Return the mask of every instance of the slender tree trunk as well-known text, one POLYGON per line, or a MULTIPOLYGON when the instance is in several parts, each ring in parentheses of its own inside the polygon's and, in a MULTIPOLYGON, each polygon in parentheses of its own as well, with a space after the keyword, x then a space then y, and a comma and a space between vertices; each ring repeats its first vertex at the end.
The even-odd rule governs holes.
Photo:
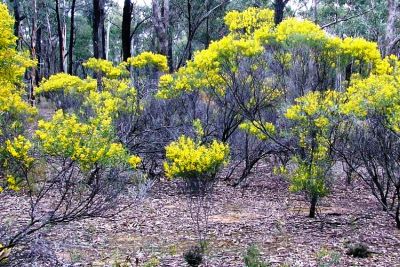
POLYGON ((65 58, 64 59, 65 53, 65 45, 64 47, 65 42, 64 37, 65 39, 65 34, 64 36, 65 31, 63 28, 62 24, 62 20, 60 12, 60 7, 59 0, 55 0, 56 2, 56 15, 57 25, 57 29, 59 44, 59 71, 61 72, 65 72, 64 64, 65 58))
POLYGON ((110 19, 111 19, 110 17, 107 23, 106 35, 105 44, 105 59, 109 60, 110 43, 110 37, 111 23, 110 19))
POLYGON ((70 31, 69 47, 68 56, 68 73, 72 75, 73 73, 73 55, 74 39, 75 27, 74 23, 75 11, 76 0, 72 0, 71 8, 71 12, 70 31))
POLYGON ((318 23, 318 0, 313 0, 313 17, 314 23, 318 23))
POLYGON ((41 44, 42 36, 42 27, 38 27, 37 32, 36 46, 37 64, 38 62, 36 69, 36 87, 37 85, 38 87, 42 77, 42 48, 41 44))
MULTIPOLYGON (((210 43, 211 38, 210 37, 209 18, 210 20, 209 16, 207 16, 206 21, 206 26, 205 43, 205 48, 208 48, 210 43)), ((210 9, 210 2, 211 1, 207 0, 206 5, 206 12, 209 13, 210 9)))
POLYGON ((192 40, 193 38, 192 33, 193 35, 192 26, 192 9, 191 0, 187 0, 187 4, 188 22, 188 33, 187 31, 188 39, 188 53, 187 58, 189 61, 192 57, 192 40))
POLYGON ((105 21, 105 0, 93 0, 93 47, 94 57, 97 58, 105 59, 105 29, 104 25, 105 21))
POLYGON ((131 0, 125 0, 124 3, 123 11, 122 26, 122 35, 121 37, 122 43, 123 61, 126 61, 130 56, 131 58, 131 26, 133 7, 131 0))
POLYGON ((52 40, 52 29, 50 21, 50 16, 48 10, 50 9, 46 8, 46 26, 47 36, 46 41, 47 39, 47 44, 45 47, 46 53, 45 59, 47 67, 44 68, 43 73, 44 77, 48 78, 51 75, 55 72, 56 66, 56 60, 54 54, 55 47, 52 40))
MULTIPOLYGON (((32 20, 31 45, 31 55, 32 59, 36 59, 37 57, 36 51, 37 39, 37 4, 36 0, 32 0, 31 4, 32 4, 33 13, 32 20)), ((30 71, 30 76, 29 97, 29 101, 32 106, 34 106, 35 102, 35 97, 36 77, 36 70, 37 72, 36 66, 33 66, 30 71)))
POLYGON ((318 199, 316 196, 312 196, 311 199, 310 204, 309 217, 311 218, 315 218, 316 211, 316 207, 318 199))
POLYGON ((18 38, 16 42, 17 48, 19 50, 21 49, 20 26, 21 21, 22 19, 20 15, 19 8, 19 0, 14 0, 13 3, 14 15, 15 19, 14 26, 14 35, 18 38))

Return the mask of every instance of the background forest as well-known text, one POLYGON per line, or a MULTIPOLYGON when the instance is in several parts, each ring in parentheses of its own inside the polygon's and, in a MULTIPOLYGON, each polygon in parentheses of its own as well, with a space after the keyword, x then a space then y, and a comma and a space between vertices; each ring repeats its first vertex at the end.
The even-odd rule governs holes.
POLYGON ((145 1, 119 0, 13 0, 0 2, 0 266, 331 266, 398 266, 400 255, 400 35, 399 25, 400 3, 396 0, 309 0, 242 1, 224 0, 153 0, 145 1))

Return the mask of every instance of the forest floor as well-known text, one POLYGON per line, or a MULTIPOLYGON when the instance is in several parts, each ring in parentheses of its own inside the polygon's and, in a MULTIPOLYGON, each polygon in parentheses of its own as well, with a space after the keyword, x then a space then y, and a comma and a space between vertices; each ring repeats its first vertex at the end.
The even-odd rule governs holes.
MULTIPOLYGON (((287 183, 283 178, 272 176, 269 166, 260 166, 250 178, 248 185, 244 188, 228 186, 223 182, 218 183, 215 190, 212 213, 210 217, 208 247, 204 266, 243 266, 243 255, 249 245, 254 244, 260 249, 263 259, 274 266, 400 266, 400 231, 395 228, 394 221, 379 206, 366 187, 359 180, 350 185, 339 179, 334 186, 332 194, 320 203, 317 218, 313 219, 308 218, 308 206, 301 195, 289 193, 287 183), (368 258, 354 258, 345 254, 350 244, 364 243, 372 253, 368 258)), ((42 233, 40 238, 47 240, 54 251, 58 261, 64 266, 118 266, 117 263, 135 261, 138 251, 143 250, 143 261, 156 256, 160 261, 160 266, 185 266, 182 254, 191 246, 195 244, 195 237, 185 197, 174 182, 158 181, 152 188, 146 197, 134 207, 121 213, 113 219, 89 219, 64 225, 55 226, 42 233)))

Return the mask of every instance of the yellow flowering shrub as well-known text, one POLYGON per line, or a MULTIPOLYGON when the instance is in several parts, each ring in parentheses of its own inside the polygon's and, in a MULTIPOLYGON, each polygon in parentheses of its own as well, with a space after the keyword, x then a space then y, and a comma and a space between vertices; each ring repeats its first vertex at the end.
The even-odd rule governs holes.
POLYGON ((158 97, 163 98, 170 98, 185 92, 191 92, 200 89, 206 90, 211 87, 220 94, 224 94, 226 83, 226 78, 223 71, 225 67, 237 72, 238 67, 238 58, 245 57, 253 57, 262 53, 263 47, 257 41, 250 39, 237 39, 232 35, 228 35, 217 41, 211 43, 208 49, 202 50, 195 53, 193 60, 187 62, 186 66, 180 69, 174 74, 167 74, 160 77, 158 97))
POLYGON ((203 145, 196 142, 190 138, 182 135, 177 141, 173 142, 166 147, 166 160, 164 163, 165 175, 170 178, 179 177, 184 179, 188 179, 197 177, 204 178, 215 175, 220 168, 228 162, 229 152, 229 146, 221 142, 215 140, 208 144, 203 145))
MULTIPOLYGON (((269 67, 266 63, 260 64, 259 62, 271 57, 262 57, 273 52, 272 57, 289 70, 295 61, 302 62, 307 59, 301 59, 301 53, 309 54, 310 59, 327 68, 326 73, 342 72, 351 62, 354 71, 366 74, 380 63, 380 54, 376 43, 367 41, 361 38, 349 38, 342 39, 328 34, 316 24, 310 21, 296 18, 287 18, 275 27, 273 21, 273 11, 266 9, 250 8, 242 12, 234 11, 226 13, 225 22, 231 32, 219 40, 212 42, 208 48, 195 53, 194 58, 173 74, 167 74, 160 77, 158 97, 163 98, 172 98, 184 93, 200 90, 216 92, 223 95, 236 76, 231 75, 238 73, 242 62, 250 61, 254 58, 259 59, 258 64, 269 67), (362 63, 367 63, 361 68, 354 68, 362 63)), ((380 64, 380 68, 384 67, 380 64)))
POLYGON ((86 68, 90 69, 97 73, 100 73, 104 75, 109 78, 117 78, 128 74, 128 72, 126 69, 124 64, 122 64, 118 66, 114 66, 113 63, 107 60, 102 59, 90 58, 88 61, 83 64, 86 68))
POLYGON ((251 121, 242 122, 239 126, 240 129, 256 137, 261 140, 267 140, 269 136, 274 134, 276 130, 275 127, 272 123, 268 122, 263 122, 255 121, 249 122, 251 121))
POLYGON ((18 190, 18 183, 16 175, 18 162, 23 162, 27 166, 32 163, 32 158, 27 154, 30 147, 29 141, 22 137, 27 121, 33 117, 38 111, 23 98, 26 94, 22 78, 27 68, 34 66, 35 62, 29 59, 29 54, 26 52, 18 52, 16 49, 16 42, 17 38, 13 35, 14 20, 9 13, 6 5, 0 2, 0 192, 7 188, 11 190, 18 190))
POLYGON ((35 133, 35 137, 38 141, 40 149, 45 155, 67 159, 77 162, 83 170, 90 170, 97 164, 110 167, 128 164, 135 169, 140 162, 139 158, 130 156, 128 152, 121 143, 115 142, 114 137, 111 118, 105 116, 93 118, 89 122, 85 123, 79 121, 76 115, 65 114, 59 109, 53 117, 51 121, 39 121, 38 128, 35 133))
POLYGON ((29 59, 29 55, 26 53, 21 53, 16 50, 16 42, 17 38, 13 35, 14 20, 8 12, 8 7, 4 4, 0 3, 0 81, 0 124, 1 122, 1 117, 6 115, 6 113, 12 115, 35 113, 35 109, 31 108, 23 99, 24 91, 22 80, 24 74, 27 68, 33 66, 34 62, 29 59))
POLYGON ((348 55, 354 58, 354 59, 361 60, 368 63, 374 63, 382 58, 381 57, 377 43, 368 41, 362 38, 352 38, 348 37, 342 40, 341 47, 342 52, 344 55, 348 55))
POLYGON ((168 66, 167 59, 164 55, 156 54, 149 52, 146 51, 134 57, 131 57, 127 59, 127 64, 136 68, 142 68, 148 66, 152 66, 156 68, 161 71, 165 71, 164 72, 168 71, 168 66))
POLYGON ((341 107, 342 114, 347 115, 354 116, 362 120, 368 119, 368 116, 379 116, 385 119, 383 122, 386 127, 396 132, 400 133, 400 84, 399 80, 400 76, 398 71, 395 70, 393 74, 370 75, 369 77, 355 80, 345 93, 346 97, 346 100, 341 107))
POLYGON ((288 173, 291 181, 290 190, 295 192, 304 191, 312 199, 316 200, 324 196, 328 193, 329 176, 328 175, 333 162, 331 154, 334 140, 333 132, 338 123, 338 115, 339 109, 342 99, 341 93, 334 91, 328 91, 324 92, 317 91, 308 93, 304 96, 296 99, 296 103, 287 109, 285 114, 286 118, 290 120, 293 125, 291 131, 298 141, 298 151, 294 154, 292 158, 295 168, 288 173))
POLYGON ((302 20, 295 18, 287 18, 278 25, 276 29, 276 42, 304 42, 325 43, 328 38, 326 34, 319 26, 312 22, 307 20, 302 20))
POLYGON ((267 9, 259 9, 252 7, 242 12, 236 11, 231 11, 227 13, 224 19, 226 24, 231 32, 240 31, 248 34, 253 33, 255 29, 264 28, 272 28, 274 24, 274 11, 267 9))
MULTIPOLYGON (((109 61, 97 59, 90 59, 86 62, 86 66, 97 72, 98 70, 107 76, 101 78, 102 91, 98 92, 98 80, 91 77, 82 78, 64 73, 58 73, 43 81, 38 89, 36 90, 37 94, 46 93, 60 93, 60 102, 67 101, 76 100, 78 104, 71 108, 78 109, 83 106, 87 107, 97 115, 108 115, 114 117, 121 113, 129 113, 133 114, 138 110, 137 95, 136 89, 132 87, 130 79, 123 77, 126 71, 121 66, 115 67, 109 61)), ((52 95, 54 101, 57 96, 52 95)), ((65 106, 60 106, 60 108, 65 108, 65 106)), ((74 111, 79 113, 79 110, 74 111)))
POLYGON ((96 90, 97 86, 96 84, 96 80, 92 78, 82 79, 79 77, 75 76, 65 73, 59 73, 51 76, 47 79, 45 79, 41 82, 40 87, 37 88, 36 93, 39 94, 45 92, 55 92, 62 91, 68 94, 80 94, 96 90))
POLYGON ((32 143, 22 135, 20 135, 11 140, 7 140, 6 143, 6 150, 12 158, 14 158, 22 162, 27 166, 29 166, 34 160, 34 158, 29 155, 29 152, 32 147, 32 143))
POLYGON ((3 164, 2 162, 4 168, 3 173, 5 179, 0 179, 0 193, 5 189, 16 191, 20 189, 19 185, 21 180, 19 168, 23 168, 27 170, 33 165, 34 159, 31 154, 32 143, 22 135, 19 135, 11 140, 6 140, 5 144, 5 148, 3 152, 3 164))

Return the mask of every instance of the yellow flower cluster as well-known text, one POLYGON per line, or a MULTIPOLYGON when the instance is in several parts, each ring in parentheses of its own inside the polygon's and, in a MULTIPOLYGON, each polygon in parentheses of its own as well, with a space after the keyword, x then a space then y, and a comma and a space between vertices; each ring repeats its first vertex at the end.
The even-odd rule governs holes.
POLYGON ((167 160, 164 165, 166 176, 170 178, 177 177, 183 178, 206 177, 215 175, 220 168, 225 164, 227 164, 229 155, 229 146, 215 140, 210 144, 206 145, 202 145, 185 136, 181 136, 177 141, 173 142, 166 147, 166 156, 167 160))
POLYGON ((22 79, 25 69, 34 65, 34 61, 30 60, 28 53, 19 53, 16 49, 16 38, 13 33, 14 20, 8 12, 6 4, 0 3, 0 79, 0 116, 3 116, 3 114, 8 113, 15 115, 28 114, 34 113, 35 109, 31 108, 22 98, 24 92, 22 84, 22 79))
MULTIPOLYGON (((293 18, 286 19, 276 27, 273 26, 273 14, 271 10, 251 8, 242 12, 234 11, 228 13, 224 19, 232 32, 221 39, 212 43, 207 49, 197 52, 192 60, 187 62, 187 65, 173 74, 166 74, 160 78, 158 97, 163 98, 171 98, 185 92, 191 92, 197 90, 202 90, 206 91, 210 89, 222 95, 230 80, 230 73, 238 72, 240 61, 244 59, 260 56, 269 48, 268 44, 272 45, 277 52, 275 58, 279 60, 283 66, 290 68, 291 64, 297 58, 292 56, 291 51, 299 46, 312 49, 318 61, 324 61, 333 71, 337 71, 337 66, 343 68, 349 64, 365 63, 369 70, 380 62, 380 54, 376 44, 360 38, 347 38, 343 39, 329 35, 317 25, 310 21, 293 18)), ((385 68, 381 63, 379 68, 385 68)))
POLYGON ((249 122, 251 121, 242 122, 239 126, 240 129, 256 137, 261 140, 265 140, 268 139, 268 136, 273 135, 276 131, 275 127, 272 123, 268 122, 263 122, 255 121, 249 122))
POLYGON ((280 23, 277 27, 275 33, 276 31, 276 41, 279 42, 291 41, 304 42, 304 41, 308 42, 312 41, 313 42, 325 42, 327 38, 326 34, 319 26, 312 22, 307 20, 302 20, 295 18, 287 18, 280 23))
POLYGON ((368 41, 362 38, 354 38, 346 37, 341 43, 341 49, 343 54, 351 56, 355 59, 363 61, 369 63, 374 63, 381 59, 381 55, 379 51, 377 43, 368 41))
POLYGON ((32 115, 36 113, 36 109, 30 106, 23 98, 23 90, 16 88, 12 83, 5 82, 0 80, 0 115, 7 113, 19 115, 29 114, 32 115))
POLYGON ((314 92, 310 92, 304 96, 296 99, 296 104, 288 108, 285 115, 294 124, 292 128, 293 133, 299 138, 299 145, 304 151, 312 159, 311 162, 316 165, 325 161, 329 160, 329 155, 330 137, 329 130, 336 122, 332 121, 339 112, 340 101, 342 101, 342 96, 339 92, 333 91, 321 92, 318 91, 314 92))
POLYGON ((168 69, 167 59, 164 55, 156 54, 155 54, 151 52, 143 52, 137 56, 128 58, 127 61, 128 65, 130 65, 136 68, 142 68, 148 66, 152 66, 158 69, 158 70, 166 72, 168 69))
POLYGON ((39 94, 43 92, 53 92, 62 91, 68 94, 80 93, 80 94, 96 90, 97 86, 96 84, 96 80, 91 78, 83 79, 76 76, 71 75, 64 73, 59 73, 51 76, 47 79, 44 79, 38 88, 37 87, 36 93, 39 94))
POLYGON ((137 92, 135 88, 131 87, 129 79, 118 77, 122 74, 119 67, 113 67, 112 63, 104 60, 91 59, 86 63, 93 69, 97 71, 103 71, 109 74, 107 77, 102 77, 102 92, 97 92, 97 81, 90 77, 83 79, 79 77, 63 73, 55 74, 48 79, 43 81, 40 86, 36 91, 39 94, 45 92, 63 92, 71 97, 75 97, 81 100, 85 106, 89 107, 95 114, 102 115, 106 115, 114 117, 121 112, 130 113, 134 114, 137 109, 137 92))
MULTIPOLYGON (((6 178, 5 181, 1 181, 0 179, 0 193, 2 193, 5 189, 5 188, 12 191, 19 191, 20 189, 19 184, 15 176, 8 174, 7 174, 5 178, 6 178)), ((1 261, 1 256, 0 259, 1 261)))
POLYGON ((16 137, 11 141, 6 139, 6 150, 9 154, 12 157, 17 160, 21 162, 26 166, 28 166, 33 162, 34 158, 29 155, 29 152, 32 146, 31 142, 23 136, 21 135, 20 135, 16 137))
POLYGON ((231 32, 238 31, 244 32, 248 34, 252 33, 255 29, 264 28, 272 28, 274 24, 274 11, 267 9, 259 9, 252 7, 242 12, 236 11, 231 11, 227 13, 224 19, 226 24, 231 32))
POLYGON ((92 119, 87 123, 81 123, 75 115, 64 114, 61 110, 58 110, 50 122, 39 121, 38 125, 38 129, 35 134, 41 148, 45 154, 63 158, 68 158, 79 163, 84 170, 89 170, 96 164, 101 164, 107 166, 116 166, 122 164, 130 164, 133 168, 141 161, 136 157, 131 157, 121 143, 114 142, 113 131, 111 123, 111 118, 103 116, 92 119))
POLYGON ((159 88, 158 97, 163 98, 170 98, 185 92, 190 92, 199 89, 207 90, 208 88, 212 88, 220 94, 224 93, 224 86, 226 80, 222 71, 223 68, 228 68, 234 71, 238 69, 238 59, 242 57, 252 57, 261 54, 263 47, 256 41, 252 39, 237 39, 232 35, 228 35, 217 41, 211 43, 208 49, 203 50, 196 53, 192 61, 188 61, 186 66, 180 69, 174 74, 168 74, 161 76, 159 83, 159 88))
POLYGON ((110 61, 102 59, 90 58, 88 61, 83 64, 86 68, 93 70, 94 72, 101 73, 107 77, 110 78, 117 78, 128 74, 128 72, 125 67, 125 64, 120 64, 119 66, 115 67, 110 61))
POLYGON ((137 90, 129 85, 129 80, 123 79, 122 80, 110 79, 105 78, 103 81, 104 86, 104 90, 100 92, 96 91, 90 91, 86 97, 83 105, 90 107, 97 115, 116 117, 121 113, 134 114, 137 110, 137 90))
POLYGON ((338 107, 341 96, 339 92, 330 90, 325 92, 316 91, 307 93, 304 97, 300 97, 295 100, 297 104, 293 105, 286 110, 285 116, 289 119, 295 121, 307 121, 311 118, 315 126, 322 128, 326 126, 328 121, 327 117, 335 111, 338 107))
POLYGON ((400 133, 400 75, 397 71, 390 75, 386 74, 378 75, 371 75, 364 79, 359 79, 355 80, 345 93, 346 97, 346 101, 341 106, 341 112, 346 115, 352 115, 362 119, 369 115, 375 116, 376 115, 382 116, 390 129, 400 133))

